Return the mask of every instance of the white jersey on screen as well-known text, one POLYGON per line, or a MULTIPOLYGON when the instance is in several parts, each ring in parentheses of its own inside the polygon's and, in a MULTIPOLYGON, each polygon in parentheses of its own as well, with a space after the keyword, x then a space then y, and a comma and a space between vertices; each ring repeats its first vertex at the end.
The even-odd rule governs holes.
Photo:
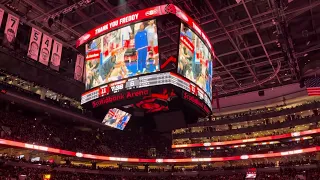
POLYGON ((153 45, 156 46, 157 46, 157 41, 156 37, 157 39, 156 33, 157 35, 156 31, 156 27, 155 24, 151 24, 153 25, 149 25, 144 29, 147 31, 147 35, 149 43, 150 45, 150 41, 153 41, 153 45))
POLYGON ((123 28, 121 28, 121 33, 122 39, 123 41, 128 40, 130 40, 130 33, 132 33, 133 32, 131 28, 131 26, 127 26, 123 28))

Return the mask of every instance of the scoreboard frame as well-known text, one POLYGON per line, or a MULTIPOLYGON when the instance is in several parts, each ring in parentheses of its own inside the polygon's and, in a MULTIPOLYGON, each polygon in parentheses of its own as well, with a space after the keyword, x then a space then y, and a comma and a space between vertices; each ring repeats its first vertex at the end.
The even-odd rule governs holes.
MULTIPOLYGON (((160 59, 158 60, 165 61, 160 64, 161 68, 159 72, 151 73, 132 77, 104 84, 88 90, 81 95, 81 104, 87 106, 91 101, 91 107, 97 108, 96 107, 113 102, 118 99, 119 99, 116 104, 121 104, 119 100, 129 100, 128 98, 120 96, 116 96, 116 94, 120 95, 125 92, 134 91, 138 94, 138 89, 142 89, 141 91, 142 95, 143 89, 149 89, 151 93, 152 87, 165 86, 170 86, 181 89, 183 99, 202 108, 206 114, 212 113, 212 96, 210 96, 201 88, 196 84, 176 73, 177 69, 174 67, 175 73, 172 69, 162 68, 164 64, 168 64, 168 62, 177 63, 176 58, 172 56, 166 60, 160 59), (107 96, 112 96, 108 100, 107 96), (198 99, 203 102, 199 103, 198 99), (169 61, 173 59, 176 61, 169 61), (103 100, 97 101, 100 99, 105 99, 103 100)), ((172 14, 178 18, 198 35, 208 48, 213 58, 215 57, 213 49, 208 37, 194 20, 178 7, 172 4, 166 4, 162 5, 141 10, 128 14, 124 15, 100 25, 86 33, 77 40, 76 45, 78 47, 86 43, 107 33, 128 25, 147 20, 148 19, 156 19, 160 16, 172 14)), ((180 29, 181 23, 179 23, 177 27, 179 27, 178 32, 180 29)), ((180 40, 180 34, 177 40, 180 40)))

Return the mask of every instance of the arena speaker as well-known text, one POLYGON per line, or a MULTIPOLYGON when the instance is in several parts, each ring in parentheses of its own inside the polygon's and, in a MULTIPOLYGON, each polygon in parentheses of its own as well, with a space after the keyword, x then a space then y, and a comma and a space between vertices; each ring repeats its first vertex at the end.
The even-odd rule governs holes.
POLYGON ((264 96, 264 90, 260 90, 259 92, 258 90, 258 95, 260 96, 264 96))

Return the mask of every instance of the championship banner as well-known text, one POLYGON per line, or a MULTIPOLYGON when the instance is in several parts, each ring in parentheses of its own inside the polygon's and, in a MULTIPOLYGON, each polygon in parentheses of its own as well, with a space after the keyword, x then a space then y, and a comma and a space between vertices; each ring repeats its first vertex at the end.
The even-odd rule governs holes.
POLYGON ((61 57, 62 51, 62 44, 56 41, 54 41, 52 51, 50 65, 51 68, 57 71, 59 71, 61 57))
POLYGON ((2 22, 4 14, 4 10, 0 8, 0 28, 2 23, 2 22))
POLYGON ((49 59, 51 51, 52 43, 52 38, 49 36, 45 34, 43 34, 42 42, 41 45, 39 61, 40 62, 45 65, 48 65, 49 63, 49 59))
POLYGON ((77 81, 82 81, 83 79, 83 72, 84 60, 84 56, 80 54, 78 54, 77 57, 75 66, 74 79, 79 80, 77 81))
POLYGON ((14 44, 18 28, 19 24, 19 18, 10 14, 8 14, 8 16, 6 24, 4 33, 5 35, 3 42, 3 45, 9 48, 14 48, 14 44))
POLYGON ((32 28, 30 39, 28 52, 27 55, 30 58, 36 61, 38 60, 39 49, 42 35, 42 32, 34 28, 32 28))

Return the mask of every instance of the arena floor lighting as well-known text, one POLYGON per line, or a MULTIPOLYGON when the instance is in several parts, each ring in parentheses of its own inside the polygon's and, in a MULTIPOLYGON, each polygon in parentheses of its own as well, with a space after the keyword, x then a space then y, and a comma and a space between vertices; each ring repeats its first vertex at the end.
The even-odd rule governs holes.
POLYGON ((47 152, 64 155, 72 156, 82 158, 97 160, 109 161, 120 162, 145 163, 179 163, 202 162, 212 162, 242 160, 252 159, 265 158, 277 157, 307 153, 316 152, 320 151, 320 146, 318 146, 302 149, 288 151, 272 153, 258 154, 247 155, 235 156, 225 157, 203 158, 190 158, 168 159, 145 159, 125 157, 115 157, 105 156, 99 155, 87 154, 80 152, 76 152, 70 151, 54 148, 38 145, 8 140, 4 139, 0 139, 0 144, 9 146, 35 150, 47 152))

